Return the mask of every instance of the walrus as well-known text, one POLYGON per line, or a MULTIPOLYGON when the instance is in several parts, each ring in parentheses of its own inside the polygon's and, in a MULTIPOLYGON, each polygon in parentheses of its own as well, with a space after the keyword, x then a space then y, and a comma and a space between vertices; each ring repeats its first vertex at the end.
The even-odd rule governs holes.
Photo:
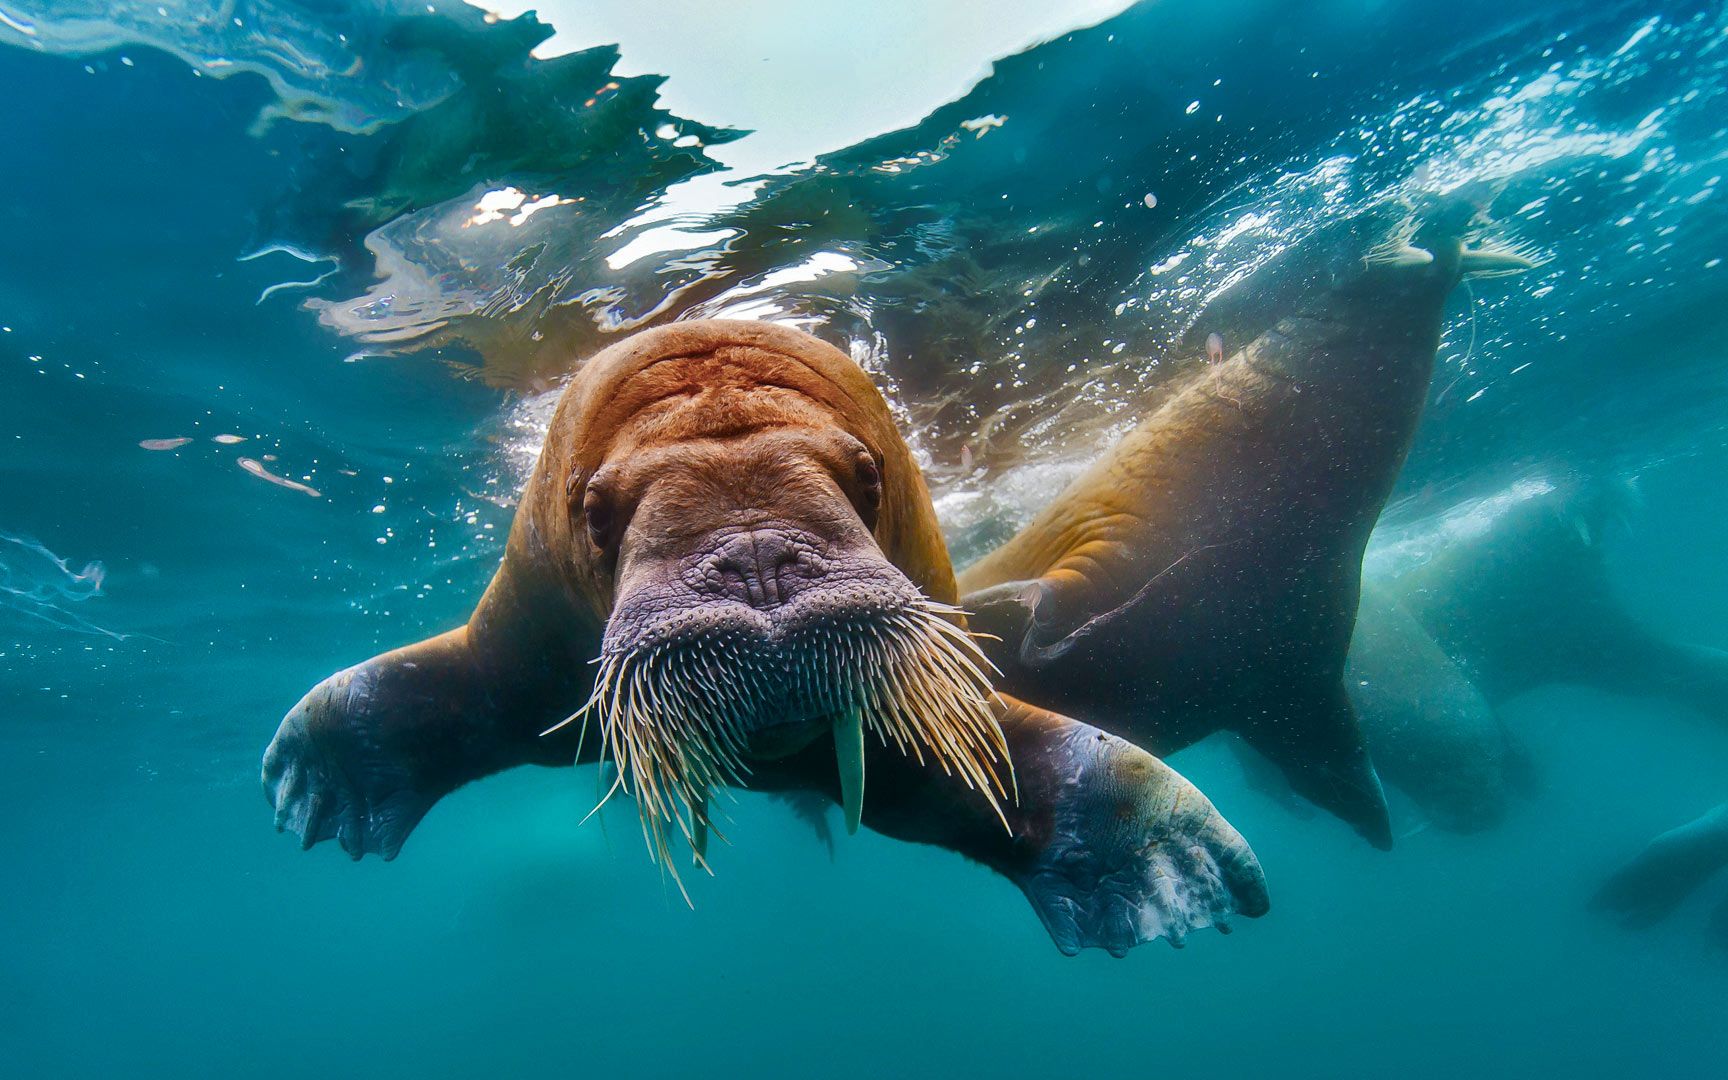
POLYGON ((1211 357, 1026 527, 961 574, 962 603, 997 642, 986 647, 1006 691, 1096 723, 1164 756, 1222 729, 1235 732, 1280 767, 1295 792, 1344 820, 1378 848, 1392 845, 1385 799, 1343 683, 1365 543, 1409 451, 1431 379, 1447 297, 1465 276, 1515 272, 1532 264, 1514 252, 1472 244, 1480 209, 1467 199, 1430 197, 1416 204, 1390 201, 1318 230, 1212 301, 1188 329, 1174 359, 1211 357))
POLYGON ((500 568, 464 626, 368 660, 319 682, 284 718, 264 757, 263 781, 280 829, 296 832, 305 847, 333 838, 356 860, 371 852, 391 860, 435 801, 463 784, 514 766, 607 762, 617 771, 612 787, 635 798, 651 855, 676 874, 671 840, 682 838, 706 868, 711 794, 720 787, 819 793, 841 804, 847 825, 951 849, 994 869, 1021 887, 1062 952, 1097 946, 1117 955, 1159 936, 1179 945, 1190 931, 1267 911, 1265 879, 1251 848, 1200 792, 1158 758, 1107 732, 997 690, 957 602, 956 581, 927 488, 878 388, 847 355, 799 330, 753 322, 691 320, 644 332, 593 355, 566 385, 514 520, 500 568))
POLYGON ((1498 707, 1510 698, 1550 683, 1572 683, 1615 693, 1661 698, 1720 721, 1728 719, 1728 653, 1708 646, 1665 639, 1632 617, 1611 586, 1602 550, 1605 536, 1625 525, 1637 499, 1630 483, 1550 463, 1428 520, 1380 529, 1371 545, 1347 680, 1377 766, 1387 780, 1412 798, 1435 825, 1454 831, 1477 831, 1502 821, 1513 795, 1533 789, 1536 766, 1499 716, 1498 707))
POLYGON ((1548 462, 1483 495, 1420 522, 1382 526, 1370 545, 1357 624, 1346 669, 1347 683, 1377 768, 1389 783, 1405 791, 1437 827, 1469 833, 1500 823, 1514 795, 1534 788, 1535 763, 1498 714, 1501 703, 1545 685, 1563 683, 1667 701, 1720 722, 1728 719, 1728 652, 1698 643, 1670 640, 1642 624, 1615 593, 1603 554, 1605 538, 1628 524, 1638 499, 1630 481, 1548 462))
MULTIPOLYGON (((1652 925, 1668 917, 1690 895, 1728 867, 1728 802, 1690 822, 1653 838, 1639 854, 1608 878, 1591 901, 1593 909, 1617 916, 1625 927, 1634 928, 1652 925)), ((1710 919, 1710 932, 1718 944, 1728 948, 1728 898, 1724 898, 1710 919)))
MULTIPOLYGON (((1448 656, 1408 612, 1366 573, 1345 669, 1345 686, 1376 771, 1386 786, 1404 794, 1420 816, 1421 825, 1456 833, 1477 833, 1501 824, 1510 813, 1515 797, 1534 794, 1540 787, 1539 771, 1529 751, 1457 661, 1448 656)), ((1284 775, 1236 738, 1226 744, 1237 756, 1246 784, 1300 819, 1312 818, 1312 807, 1296 797, 1284 775)))
POLYGON ((1647 627, 1626 609, 1610 580, 1602 546, 1606 537, 1626 523, 1636 504, 1636 490, 1626 481, 1562 465, 1549 465, 1519 477, 1499 490, 1443 516, 1434 526, 1405 539, 1399 551, 1390 552, 1382 579, 1388 594, 1402 604, 1450 655, 1466 667, 1489 701, 1497 703, 1549 683, 1572 683, 1616 693, 1658 698, 1680 705, 1718 722, 1728 722, 1728 651, 1701 644, 1670 640, 1647 627))
POLYGON ((1477 833, 1500 824, 1510 812, 1515 796, 1532 793, 1538 785, 1531 756, 1463 666, 1447 654, 1405 608, 1370 577, 1365 578, 1345 670, 1346 687, 1378 773, 1388 785, 1399 790, 1414 803, 1428 823, 1446 832, 1477 833))

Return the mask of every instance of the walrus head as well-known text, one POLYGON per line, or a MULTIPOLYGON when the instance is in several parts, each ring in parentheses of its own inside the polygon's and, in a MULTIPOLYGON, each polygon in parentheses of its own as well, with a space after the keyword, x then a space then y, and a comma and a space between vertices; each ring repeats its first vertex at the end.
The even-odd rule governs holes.
POLYGON ((1320 333, 1404 332, 1411 311, 1438 307, 1461 280, 1518 274, 1540 265, 1538 253, 1522 244, 1492 240, 1483 202, 1492 194, 1475 191, 1385 200, 1346 218, 1328 223, 1271 258, 1266 264, 1213 297, 1185 329, 1175 355, 1221 359, 1286 320, 1319 328, 1320 333))
POLYGON ((593 693, 569 722, 595 723, 622 787, 636 797, 651 850, 664 860, 670 826, 685 835, 703 866, 710 790, 742 781, 754 762, 782 757, 831 736, 848 827, 855 830, 862 809, 865 734, 959 775, 998 807, 1010 783, 1006 746, 991 709, 987 665, 954 605, 954 579, 924 484, 878 390, 852 359, 812 337, 789 328, 746 322, 691 322, 643 333, 598 355, 580 370, 562 399, 524 506, 538 533, 563 539, 546 547, 570 553, 565 578, 605 623, 593 693))

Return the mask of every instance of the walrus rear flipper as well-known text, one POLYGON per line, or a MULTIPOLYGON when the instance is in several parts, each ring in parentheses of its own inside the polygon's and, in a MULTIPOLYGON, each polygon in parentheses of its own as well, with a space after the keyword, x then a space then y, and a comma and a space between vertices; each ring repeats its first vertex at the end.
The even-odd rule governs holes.
POLYGON ((1336 684, 1308 701, 1294 701, 1284 709, 1271 711, 1238 730, 1246 742, 1282 769, 1294 791, 1346 822, 1374 846, 1389 851, 1393 845, 1389 813, 1383 789, 1342 684, 1336 684))
POLYGON ((1728 867, 1728 804, 1723 804, 1690 822, 1653 838, 1639 854, 1609 877, 1591 900, 1591 909, 1616 917, 1627 928, 1647 927, 1663 920, 1703 884, 1728 867))

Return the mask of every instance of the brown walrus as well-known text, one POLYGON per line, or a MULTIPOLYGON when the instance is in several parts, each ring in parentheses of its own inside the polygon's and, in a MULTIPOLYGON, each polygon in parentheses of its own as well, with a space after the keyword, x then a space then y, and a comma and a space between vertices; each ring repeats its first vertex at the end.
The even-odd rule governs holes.
POLYGON ((1323 228, 1208 304, 1185 337, 1178 355, 1213 358, 1171 389, 1145 419, 1009 541, 965 570, 960 580, 964 605, 999 643, 987 649, 1002 671, 1001 689, 1080 716, 1162 755, 1221 730, 1233 730, 1280 768, 1296 792, 1346 821, 1379 848, 1392 845, 1386 803, 1343 684, 1366 540, 1409 451, 1431 379, 1447 296, 1465 276, 1515 272, 1532 264, 1513 251, 1468 245, 1479 208, 1462 197, 1385 204, 1323 228))
POLYGON ((287 715, 265 755, 264 782, 280 827, 296 831, 305 846, 333 837, 356 859, 371 851, 391 859, 433 802, 464 783, 519 764, 569 765, 610 758, 639 807, 652 852, 669 860, 668 835, 682 834, 705 866, 709 790, 727 783, 763 790, 820 792, 843 803, 848 823, 962 852, 1019 884, 1063 952, 1095 945, 1117 954, 1160 935, 1178 944, 1189 931, 1267 910, 1264 880, 1250 847, 1191 784, 1150 754, 1091 726, 994 692, 958 609, 956 583, 925 485, 879 391, 853 360, 805 333, 768 324, 715 321, 677 323, 613 345, 586 362, 565 389, 517 514, 500 569, 466 625, 326 678, 287 715))

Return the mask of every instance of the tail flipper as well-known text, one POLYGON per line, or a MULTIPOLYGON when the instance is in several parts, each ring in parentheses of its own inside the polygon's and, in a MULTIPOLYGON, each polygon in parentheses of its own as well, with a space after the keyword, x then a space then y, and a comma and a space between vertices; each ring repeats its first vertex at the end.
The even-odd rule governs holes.
POLYGON ((1390 850, 1393 840, 1388 809, 1383 789, 1341 682, 1307 700, 1292 702, 1288 708, 1258 717, 1238 730, 1251 746, 1281 769, 1295 792, 1347 823, 1379 850, 1390 850))

